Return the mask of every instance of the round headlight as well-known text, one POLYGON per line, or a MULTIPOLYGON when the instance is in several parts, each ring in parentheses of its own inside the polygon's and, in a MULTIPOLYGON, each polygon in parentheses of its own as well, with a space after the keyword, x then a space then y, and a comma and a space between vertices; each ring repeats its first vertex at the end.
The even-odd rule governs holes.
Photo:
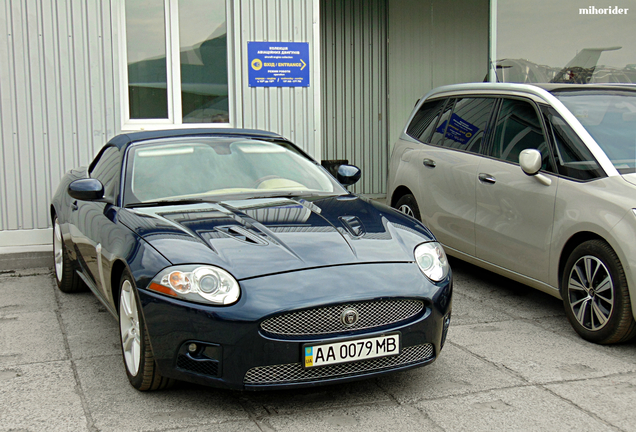
POLYGON ((150 290, 192 301, 224 305, 228 305, 236 302, 240 295, 240 288, 238 283, 231 274, 220 268, 212 266, 204 266, 188 265, 164 270, 154 278, 153 282, 149 286, 150 290))
POLYGON ((430 242, 428 243, 423 243, 415 248, 414 255, 415 260, 422 272, 431 280, 435 282, 438 282, 442 280, 448 275, 450 268, 447 258, 442 246, 436 242, 430 242))

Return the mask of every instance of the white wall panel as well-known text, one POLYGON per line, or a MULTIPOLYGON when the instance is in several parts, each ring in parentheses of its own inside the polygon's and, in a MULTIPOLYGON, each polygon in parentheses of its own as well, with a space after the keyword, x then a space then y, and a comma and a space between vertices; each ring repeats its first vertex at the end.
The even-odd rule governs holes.
POLYGON ((385 194, 385 184, 387 157, 386 110, 387 103, 386 52, 386 0, 365 0, 357 1, 323 0, 321 4, 322 36, 323 103, 322 108, 324 127, 322 159, 347 161, 362 168, 362 179, 351 189, 356 192, 377 195, 385 194))
POLYGON ((112 6, 110 0, 93 0, 89 2, 81 0, 5 0, 0 7, 0 34, 8 36, 0 39, 0 247, 27 243, 17 233, 33 231, 33 238, 42 239, 41 230, 50 227, 49 203, 62 175, 73 167, 87 164, 102 145, 119 131, 117 121, 117 100, 114 69, 117 60, 113 47, 113 33, 112 6))

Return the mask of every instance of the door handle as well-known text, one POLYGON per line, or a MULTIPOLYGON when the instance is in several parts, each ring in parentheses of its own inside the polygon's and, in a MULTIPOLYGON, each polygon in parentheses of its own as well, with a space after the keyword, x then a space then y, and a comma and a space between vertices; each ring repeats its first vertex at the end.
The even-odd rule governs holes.
POLYGON ((489 174, 485 173, 480 173, 478 177, 480 181, 484 183, 488 183, 492 184, 496 183, 496 178, 493 176, 489 174))
POLYGON ((433 168, 437 167, 436 166, 436 164, 434 160, 426 158, 426 159, 423 160, 423 164, 428 167, 433 168))
POLYGON ((76 211, 78 208, 77 201, 74 201, 71 205, 71 209, 72 211, 76 211))

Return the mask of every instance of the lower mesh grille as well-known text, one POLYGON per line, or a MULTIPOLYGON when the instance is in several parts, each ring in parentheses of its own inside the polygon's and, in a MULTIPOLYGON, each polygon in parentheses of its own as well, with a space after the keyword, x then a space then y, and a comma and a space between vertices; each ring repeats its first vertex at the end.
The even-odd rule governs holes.
POLYGON ((335 377, 343 377, 356 375, 365 372, 373 372, 416 363, 431 359, 434 353, 433 344, 423 344, 404 348, 399 356, 386 357, 342 364, 306 369, 299 363, 266 366, 253 368, 248 371, 244 378, 244 384, 258 385, 301 382, 327 379, 335 377))
POLYGON ((211 376, 218 376, 218 361, 212 360, 201 360, 197 361, 185 355, 179 355, 177 359, 177 367, 182 369, 201 374, 211 376))

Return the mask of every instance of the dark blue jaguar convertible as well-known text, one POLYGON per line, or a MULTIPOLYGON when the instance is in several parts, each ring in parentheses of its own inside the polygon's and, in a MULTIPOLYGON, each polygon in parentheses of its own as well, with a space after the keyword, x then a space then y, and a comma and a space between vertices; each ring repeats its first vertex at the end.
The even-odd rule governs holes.
POLYGON ((165 388, 177 380, 222 387, 251 390, 307 386, 359 379, 432 363, 441 352, 450 320, 452 277, 444 251, 423 224, 388 207, 350 193, 341 185, 354 184, 361 171, 352 165, 341 165, 335 178, 294 144, 275 134, 255 130, 193 129, 133 133, 117 136, 104 146, 90 166, 70 171, 62 180, 51 205, 56 280, 63 293, 89 288, 119 321, 123 359, 130 383, 141 391, 165 388))

